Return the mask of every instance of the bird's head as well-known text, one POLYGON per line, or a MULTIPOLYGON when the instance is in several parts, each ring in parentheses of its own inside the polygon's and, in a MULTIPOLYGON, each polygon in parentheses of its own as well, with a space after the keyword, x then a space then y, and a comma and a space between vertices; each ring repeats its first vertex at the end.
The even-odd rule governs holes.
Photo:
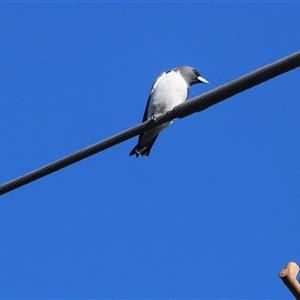
POLYGON ((181 75, 185 80, 189 87, 190 86, 197 83, 203 83, 208 84, 209 82, 203 77, 201 75, 196 69, 189 66, 184 66, 176 68, 175 67, 174 71, 180 72, 181 75))

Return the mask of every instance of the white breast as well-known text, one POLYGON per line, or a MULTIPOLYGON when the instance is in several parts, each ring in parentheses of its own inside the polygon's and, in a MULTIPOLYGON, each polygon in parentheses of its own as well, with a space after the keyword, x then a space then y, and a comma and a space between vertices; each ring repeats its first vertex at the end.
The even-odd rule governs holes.
POLYGON ((150 102, 148 107, 147 118, 150 119, 153 115, 158 116, 163 114, 170 110, 177 105, 185 101, 187 98, 188 87, 185 81, 179 73, 174 71, 170 71, 172 72, 165 73, 161 76, 155 84, 152 92, 150 102))

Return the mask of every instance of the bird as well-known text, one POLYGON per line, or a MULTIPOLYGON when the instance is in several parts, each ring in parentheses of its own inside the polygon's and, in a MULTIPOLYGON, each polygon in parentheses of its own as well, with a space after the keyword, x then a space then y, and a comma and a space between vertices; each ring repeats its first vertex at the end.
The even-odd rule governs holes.
MULTIPOLYGON (((196 69, 190 66, 180 66, 160 74, 152 86, 150 92, 144 114, 142 122, 152 119, 154 120, 158 117, 173 109, 177 105, 186 101, 188 97, 190 86, 199 83, 203 83, 208 84, 209 82, 203 77, 200 74, 196 69)), ((135 154, 138 158, 140 154, 144 157, 148 157, 151 149, 158 136, 161 131, 169 126, 174 121, 169 121, 139 135, 138 143, 129 154, 131 156, 135 154)))

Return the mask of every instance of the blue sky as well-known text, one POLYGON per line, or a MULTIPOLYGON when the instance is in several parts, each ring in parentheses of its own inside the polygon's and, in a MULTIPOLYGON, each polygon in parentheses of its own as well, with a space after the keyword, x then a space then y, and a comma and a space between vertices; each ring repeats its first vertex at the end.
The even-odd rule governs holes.
MULTIPOLYGON (((178 120, 159 136, 148 159, 128 156, 138 138, 132 139, 28 185, 0 197, 0 298, 269 298, 292 298, 278 276, 278 272, 290 261, 300 262, 299 221, 300 199, 299 82, 300 70, 296 69, 197 114, 178 120)), ((0 120, 0 183, 8 181, 140 123, 152 83, 161 72, 182 65, 190 65, 198 69, 211 84, 193 86, 190 92, 191 98, 299 50, 300 4, 296 2, 268 3, 205 2, 159 3, 98 3, 66 3, 0 3, 0 63, 1 69, 0 92, 1 101, 0 120)))

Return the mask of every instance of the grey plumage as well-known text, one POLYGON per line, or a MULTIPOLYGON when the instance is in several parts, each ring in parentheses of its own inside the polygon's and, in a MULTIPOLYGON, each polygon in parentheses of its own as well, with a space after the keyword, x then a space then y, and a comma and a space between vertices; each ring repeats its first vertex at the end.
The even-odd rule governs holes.
MULTIPOLYGON (((177 105, 187 100, 190 86, 197 83, 208 83, 208 81, 202 77, 196 69, 188 66, 181 66, 183 67, 178 67, 166 72, 161 73, 153 85, 150 92, 142 121, 144 122, 154 117, 157 117, 172 109, 177 105)), ((143 133, 139 137, 138 143, 128 155, 136 155, 137 158, 140 155, 147 157, 150 153, 152 147, 160 132, 171 124, 172 120, 143 133)))

